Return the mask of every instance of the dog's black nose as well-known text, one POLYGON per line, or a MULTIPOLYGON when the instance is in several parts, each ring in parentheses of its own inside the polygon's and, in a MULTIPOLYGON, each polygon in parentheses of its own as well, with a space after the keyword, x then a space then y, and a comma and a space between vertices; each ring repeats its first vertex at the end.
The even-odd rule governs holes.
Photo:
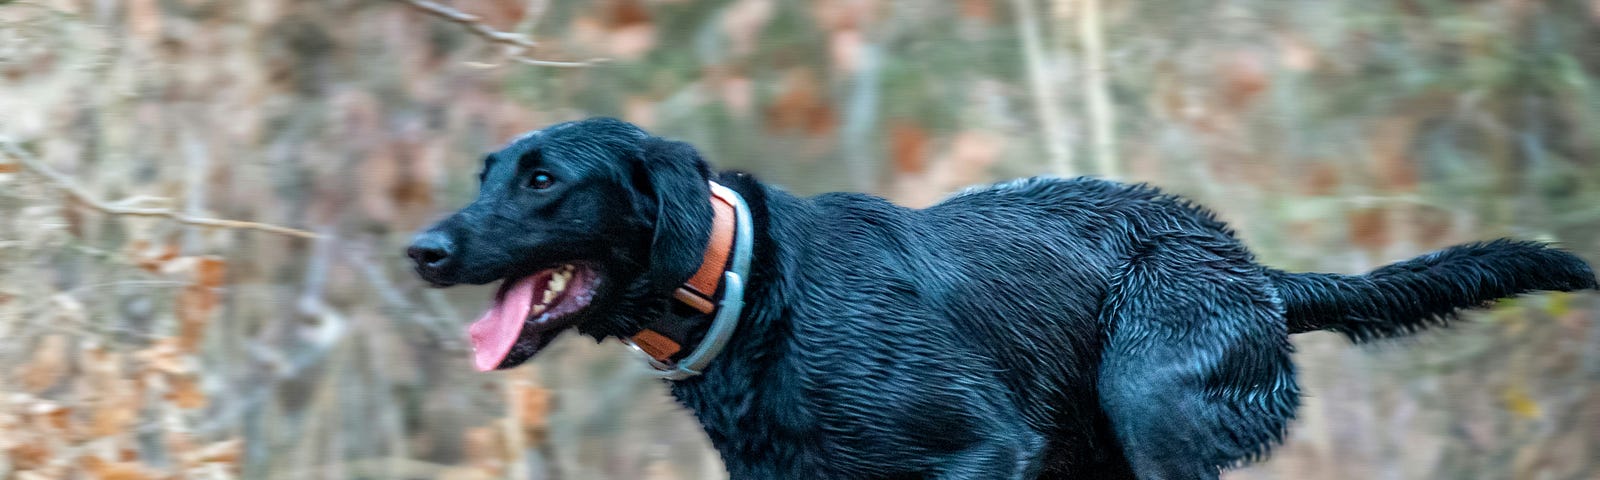
POLYGON ((452 251, 452 243, 444 234, 430 230, 416 237, 406 251, 407 255, 415 262, 417 269, 425 274, 436 272, 449 262, 452 251))

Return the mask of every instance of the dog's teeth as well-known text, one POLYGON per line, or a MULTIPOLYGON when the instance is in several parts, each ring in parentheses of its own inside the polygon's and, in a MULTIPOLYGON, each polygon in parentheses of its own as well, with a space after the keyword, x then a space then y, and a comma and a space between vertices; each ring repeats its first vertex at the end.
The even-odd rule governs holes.
POLYGON ((543 295, 541 302, 540 308, 542 309, 544 306, 549 304, 556 296, 558 292, 554 290, 546 290, 543 295))
POLYGON ((531 307, 529 315, 537 315, 543 313, 548 307, 548 300, 539 304, 534 305, 531 307))
POLYGON ((571 274, 563 272, 554 274, 547 284, 547 292, 560 292, 564 290, 571 274))

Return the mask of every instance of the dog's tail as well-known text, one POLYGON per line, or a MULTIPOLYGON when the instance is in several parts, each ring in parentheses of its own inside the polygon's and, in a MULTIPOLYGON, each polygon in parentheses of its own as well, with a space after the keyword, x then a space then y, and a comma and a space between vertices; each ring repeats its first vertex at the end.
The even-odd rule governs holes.
POLYGON ((1286 307, 1290 333, 1329 330, 1340 332, 1357 342, 1407 334, 1432 326, 1446 324, 1461 309, 1486 306, 1494 300, 1534 291, 1568 291, 1597 288, 1597 280, 1589 265, 1575 255, 1539 242, 1503 240, 1460 245, 1413 259, 1385 266, 1365 275, 1347 275, 1312 273, 1291 273, 1268 269, 1268 274, 1276 284, 1286 307))

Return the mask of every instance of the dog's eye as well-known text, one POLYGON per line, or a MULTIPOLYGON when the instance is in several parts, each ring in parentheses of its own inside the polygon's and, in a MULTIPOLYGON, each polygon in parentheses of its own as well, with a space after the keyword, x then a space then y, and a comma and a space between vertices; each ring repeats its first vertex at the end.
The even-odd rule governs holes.
POLYGON ((530 179, 529 186, 535 189, 546 189, 550 187, 554 184, 554 177, 547 172, 536 171, 530 179))

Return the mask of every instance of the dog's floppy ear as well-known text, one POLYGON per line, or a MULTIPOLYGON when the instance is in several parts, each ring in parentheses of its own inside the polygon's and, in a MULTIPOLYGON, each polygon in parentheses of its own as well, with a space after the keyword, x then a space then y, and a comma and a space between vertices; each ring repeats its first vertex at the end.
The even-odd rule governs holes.
POLYGON ((694 148, 686 143, 667 140, 651 136, 643 141, 639 161, 635 169, 635 183, 647 198, 637 204, 643 206, 654 205, 654 212, 640 212, 647 218, 652 218, 653 232, 646 275, 653 289, 669 291, 685 281, 699 269, 710 234, 713 211, 710 201, 709 167, 694 148))

